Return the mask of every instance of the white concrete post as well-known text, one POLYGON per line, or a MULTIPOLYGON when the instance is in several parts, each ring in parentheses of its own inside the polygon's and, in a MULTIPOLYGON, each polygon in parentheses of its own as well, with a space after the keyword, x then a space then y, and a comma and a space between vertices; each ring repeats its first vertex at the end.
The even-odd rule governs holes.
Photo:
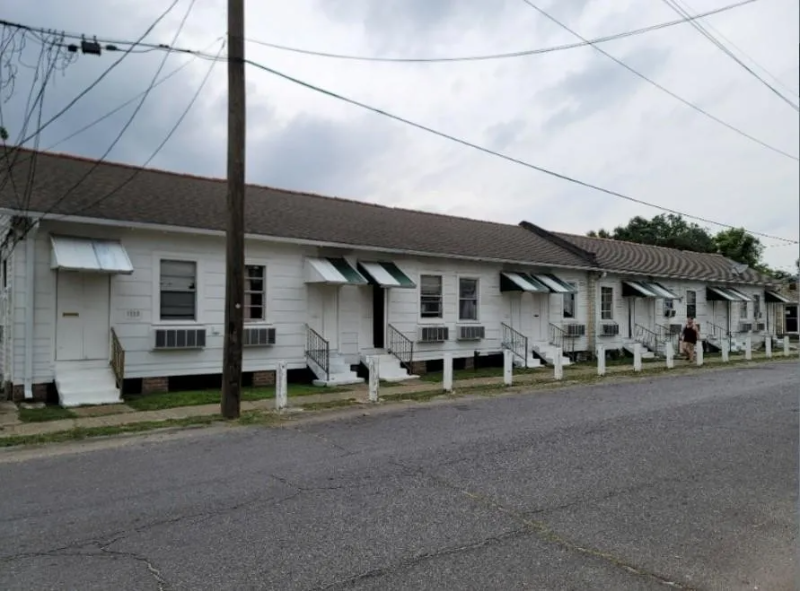
POLYGON ((554 380, 563 380, 563 351, 561 347, 553 347, 554 363, 554 380))
POLYGON ((640 343, 634 343, 634 358, 633 365, 634 371, 638 372, 642 370, 642 347, 640 343))
POLYGON ((276 395, 276 410, 283 410, 288 404, 288 393, 287 370, 286 362, 281 361, 277 364, 275 389, 276 395))
POLYGON ((771 335, 767 335, 765 341, 765 355, 768 359, 772 357, 772 339, 771 335))
POLYGON ((672 342, 665 342, 665 348, 666 368, 670 369, 674 368, 674 350, 672 342))
POLYGON ((784 336, 783 341, 783 355, 788 357, 790 354, 790 340, 788 336, 784 336))
POLYGON ((369 401, 375 403, 379 401, 380 373, 380 358, 375 356, 370 356, 368 359, 369 401))
POLYGON ((704 364, 704 354, 703 341, 698 340, 696 346, 695 353, 696 365, 699 367, 704 364))
POLYGON ((722 361, 725 363, 729 362, 729 355, 731 343, 730 337, 721 340, 721 349, 722 361))
POLYGON ((513 361, 512 352, 506 348, 503 352, 504 370, 503 374, 505 386, 511 386, 513 382, 513 361))
POLYGON ((745 340, 745 360, 752 360, 752 338, 751 334, 748 334, 745 340))
POLYGON ((598 376, 604 376, 606 373, 606 362, 605 349, 603 345, 598 345, 596 349, 597 363, 597 370, 598 376))
POLYGON ((443 360, 443 390, 446 392, 452 392, 453 388, 453 357, 451 353, 445 353, 443 360))

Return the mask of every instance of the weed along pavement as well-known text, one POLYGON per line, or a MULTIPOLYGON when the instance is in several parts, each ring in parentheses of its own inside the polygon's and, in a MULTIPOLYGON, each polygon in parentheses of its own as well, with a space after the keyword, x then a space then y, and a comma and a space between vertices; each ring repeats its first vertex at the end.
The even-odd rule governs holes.
MULTIPOLYGON (((156 429, 198 428, 217 424, 219 420, 219 390, 206 390, 129 396, 124 404, 68 409, 55 406, 0 404, 0 448, 24 445, 50 443, 144 432, 156 429)), ((507 385, 503 377, 503 368, 494 367, 455 371, 451 390, 444 392, 441 372, 424 375, 420 380, 400 383, 381 383, 377 393, 381 404, 420 402, 469 396, 494 396, 522 391, 534 394, 539 391, 554 388, 669 375, 680 375, 686 372, 722 371, 743 366, 754 366, 763 362, 790 362, 798 356, 795 349, 787 357, 779 352, 769 359, 762 353, 753 353, 750 361, 739 355, 724 361, 717 355, 705 356, 701 367, 678 359, 670 370, 663 360, 642 360, 640 371, 635 369, 630 359, 605 365, 603 377, 598 375, 598 367, 593 363, 580 363, 564 367, 562 378, 556 378, 553 368, 514 369, 513 384, 507 385)), ((276 413, 275 387, 244 389, 242 399, 242 418, 226 425, 278 424, 295 419, 298 412, 318 412, 369 405, 371 396, 367 385, 338 388, 320 388, 299 384, 288 384, 288 407, 276 413)))
POLYGON ((4 499, 0 532, 0 589, 14 591, 36 589, 357 590, 499 590, 516 589, 781 591, 795 589, 798 470, 797 360, 756 360, 724 367, 678 367, 668 372, 644 365, 641 376, 623 375, 611 365, 604 379, 567 367, 561 384, 533 375, 508 390, 495 375, 454 382, 454 395, 440 398, 437 381, 380 390, 385 403, 368 405, 368 393, 337 392, 325 400, 294 394, 289 407, 308 402, 315 411, 276 413, 257 395, 236 428, 198 412, 172 421, 208 420, 202 429, 151 430, 130 437, 92 437, 87 430, 127 425, 88 426, 79 421, 136 415, 163 426, 152 414, 205 408, 198 393, 195 406, 138 410, 100 416, 32 421, 36 408, 4 430, 74 421, 70 431, 3 436, 18 445, 0 451, 0 496, 4 499), (62 442, 57 445, 20 445, 25 437, 62 442))

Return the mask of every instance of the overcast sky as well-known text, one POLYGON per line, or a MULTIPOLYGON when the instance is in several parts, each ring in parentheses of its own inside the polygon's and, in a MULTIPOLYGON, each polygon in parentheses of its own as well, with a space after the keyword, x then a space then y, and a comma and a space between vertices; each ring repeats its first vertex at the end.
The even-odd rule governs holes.
MULTIPOLYGON (((247 43, 248 57, 308 82, 525 161, 665 207, 791 239, 799 238, 799 163, 760 146, 700 114, 633 75, 589 46, 504 60, 427 64, 403 64, 345 61, 287 53, 247 43)), ((660 213, 475 151, 249 68, 248 77, 248 182, 509 223, 524 219, 553 230, 579 233, 625 223, 631 216, 660 213)), ((519 0, 247 0, 247 38, 326 52, 389 57, 437 57, 488 54, 561 45, 578 40, 519 0)), ((687 23, 600 45, 603 49, 685 99, 764 142, 797 156, 800 151, 799 116, 792 109, 687 23)), ((781 81, 798 98, 798 0, 761 0, 703 19, 781 81)), ((71 3, 53 0, 5 2, 3 19, 124 41, 138 38, 168 4, 167 0, 81 0, 71 3)), ((219 63, 190 115, 150 166, 203 175, 224 176, 226 152, 226 71, 219 63)), ((197 59, 153 91, 108 159, 143 165, 183 111, 211 63, 197 59)), ((533 0, 536 4, 586 38, 600 37, 680 18, 661 0, 533 0)), ((163 56, 162 52, 131 54, 98 86, 44 132, 39 147, 46 148, 147 88, 163 56)), ((101 57, 81 56, 47 88, 45 112, 56 113, 118 57, 106 52, 101 57)), ((198 0, 176 45, 216 52, 215 40, 226 32, 226 0, 198 0)), ((101 157, 129 117, 136 103, 59 146, 55 150, 101 157)), ((12 139, 16 138, 15 116, 25 110, 31 74, 21 66, 14 92, 2 108, 12 139)), ((146 40, 169 44, 191 0, 181 0, 146 40)), ((797 245, 767 248, 767 263, 789 268, 799 254, 797 245)), ((690 14, 731 4, 734 0, 682 0, 690 14)), ((172 54, 161 75, 166 75, 188 59, 172 54)), ((38 49, 30 44, 22 58, 30 65, 38 56, 38 49)))

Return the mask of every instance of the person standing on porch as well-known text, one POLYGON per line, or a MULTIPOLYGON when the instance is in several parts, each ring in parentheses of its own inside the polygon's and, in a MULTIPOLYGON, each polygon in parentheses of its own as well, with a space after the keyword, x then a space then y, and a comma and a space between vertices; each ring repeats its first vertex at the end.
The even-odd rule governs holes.
POLYGON ((683 329, 681 334, 682 350, 690 362, 693 362, 695 358, 695 349, 699 336, 699 332, 697 326, 692 317, 689 317, 683 329))

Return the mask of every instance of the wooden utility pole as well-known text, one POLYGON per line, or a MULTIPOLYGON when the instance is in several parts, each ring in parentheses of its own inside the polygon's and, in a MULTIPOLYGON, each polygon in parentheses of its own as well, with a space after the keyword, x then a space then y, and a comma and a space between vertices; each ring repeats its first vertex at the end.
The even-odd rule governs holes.
POLYGON ((242 370, 244 275, 244 235, 246 104, 245 99, 244 0, 228 0, 228 147, 227 170, 228 189, 227 198, 229 215, 226 240, 227 249, 223 373, 221 412, 223 417, 230 419, 240 417, 242 370))

